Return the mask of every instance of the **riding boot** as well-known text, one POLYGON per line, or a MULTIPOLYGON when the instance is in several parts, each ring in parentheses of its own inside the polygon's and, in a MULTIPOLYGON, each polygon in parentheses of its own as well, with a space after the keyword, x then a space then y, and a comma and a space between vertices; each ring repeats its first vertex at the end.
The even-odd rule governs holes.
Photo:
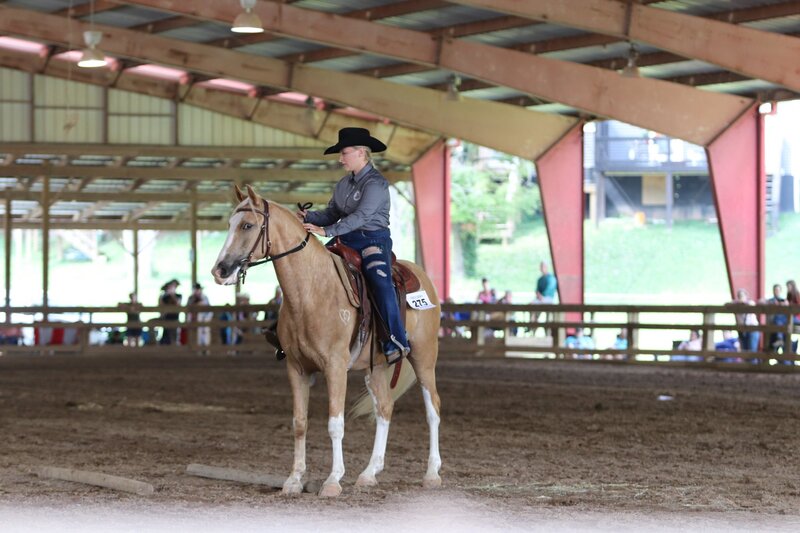
POLYGON ((286 354, 282 348, 281 349, 280 341, 277 334, 277 320, 274 325, 267 328, 263 328, 262 332, 269 343, 276 347, 275 355, 277 360, 283 360, 286 356, 286 354))

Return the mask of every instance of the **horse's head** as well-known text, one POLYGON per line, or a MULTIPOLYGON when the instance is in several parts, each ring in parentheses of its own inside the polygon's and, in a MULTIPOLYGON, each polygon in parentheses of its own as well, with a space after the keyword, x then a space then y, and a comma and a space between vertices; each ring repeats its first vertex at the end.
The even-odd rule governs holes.
POLYGON ((265 233, 264 225, 265 221, 264 200, 247 184, 246 195, 235 185, 235 192, 238 203, 229 219, 228 235, 212 269, 212 274, 217 284, 231 285, 236 283, 240 271, 246 263, 264 258, 266 251, 266 241, 269 237, 265 233))

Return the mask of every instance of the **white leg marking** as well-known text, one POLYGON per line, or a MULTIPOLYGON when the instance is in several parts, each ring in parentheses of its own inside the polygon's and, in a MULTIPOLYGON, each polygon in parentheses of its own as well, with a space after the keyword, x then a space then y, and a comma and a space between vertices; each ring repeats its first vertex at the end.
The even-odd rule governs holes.
POLYGON ((384 466, 384 459, 388 436, 390 422, 379 415, 377 398, 370 386, 370 375, 365 375, 365 385, 373 401, 373 406, 376 419, 376 431, 372 455, 367 466, 359 476, 356 486, 372 486, 377 485, 376 475, 382 471, 384 466))
POLYGON ((343 457, 342 443, 344 434, 344 414, 337 415, 339 416, 329 418, 328 427, 329 434, 332 442, 333 462, 331 474, 325 483, 327 484, 331 483, 338 484, 345 472, 343 457))
POLYGON ((434 407, 430 393, 423 385, 422 390, 426 411, 427 420, 430 432, 430 447, 428 463, 428 468, 424 480, 425 487, 438 487, 442 483, 438 473, 441 466, 441 460, 439 452, 439 428, 440 418, 434 407))

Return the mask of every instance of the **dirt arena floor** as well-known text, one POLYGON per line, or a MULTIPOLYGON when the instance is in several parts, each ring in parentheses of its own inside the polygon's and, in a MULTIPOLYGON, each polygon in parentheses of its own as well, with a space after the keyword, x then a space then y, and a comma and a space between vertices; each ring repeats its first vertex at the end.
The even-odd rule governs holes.
MULTIPOLYGON (((185 467, 193 463, 287 475, 292 463, 291 399, 283 365, 267 355, 196 357, 166 354, 158 355, 0 357, 0 514, 25 530, 38 515, 44 528, 68 525, 69 509, 95 509, 100 531, 107 518, 116 516, 122 524, 142 509, 151 526, 200 520, 206 530, 216 530, 208 509, 223 508, 238 521, 250 516, 260 524, 267 509, 272 524, 295 524, 299 512, 311 528, 326 513, 367 526, 376 509, 399 520, 379 529, 401 530, 416 524, 410 516, 427 508, 440 530, 464 521, 477 530, 524 529, 535 523, 545 530, 580 529, 636 530, 647 522, 656 530, 684 529, 687 523, 706 530, 800 530, 800 480, 797 456, 800 449, 800 375, 759 374, 657 367, 485 359, 442 359, 437 370, 443 407, 441 433, 443 490, 420 491, 428 450, 428 436, 421 396, 415 387, 396 406, 380 487, 365 491, 354 488, 354 481, 369 459, 374 427, 368 418, 346 424, 344 493, 337 501, 322 501, 310 493, 291 498, 264 487, 186 476, 185 467), (38 466, 56 466, 103 472, 153 483, 156 493, 143 497, 69 482, 41 479, 30 472, 38 466)), ((308 468, 311 478, 326 478, 330 465, 325 383, 321 378, 311 392, 308 468)), ((350 400, 362 389, 362 374, 351 375, 350 400)))

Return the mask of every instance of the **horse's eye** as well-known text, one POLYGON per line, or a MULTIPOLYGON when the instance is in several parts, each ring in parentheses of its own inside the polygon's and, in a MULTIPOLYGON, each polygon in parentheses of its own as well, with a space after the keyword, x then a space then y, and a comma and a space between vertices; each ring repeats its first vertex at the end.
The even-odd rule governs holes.
POLYGON ((247 223, 243 223, 242 225, 242 229, 244 230, 248 230, 252 228, 253 226, 253 224, 247 223))

